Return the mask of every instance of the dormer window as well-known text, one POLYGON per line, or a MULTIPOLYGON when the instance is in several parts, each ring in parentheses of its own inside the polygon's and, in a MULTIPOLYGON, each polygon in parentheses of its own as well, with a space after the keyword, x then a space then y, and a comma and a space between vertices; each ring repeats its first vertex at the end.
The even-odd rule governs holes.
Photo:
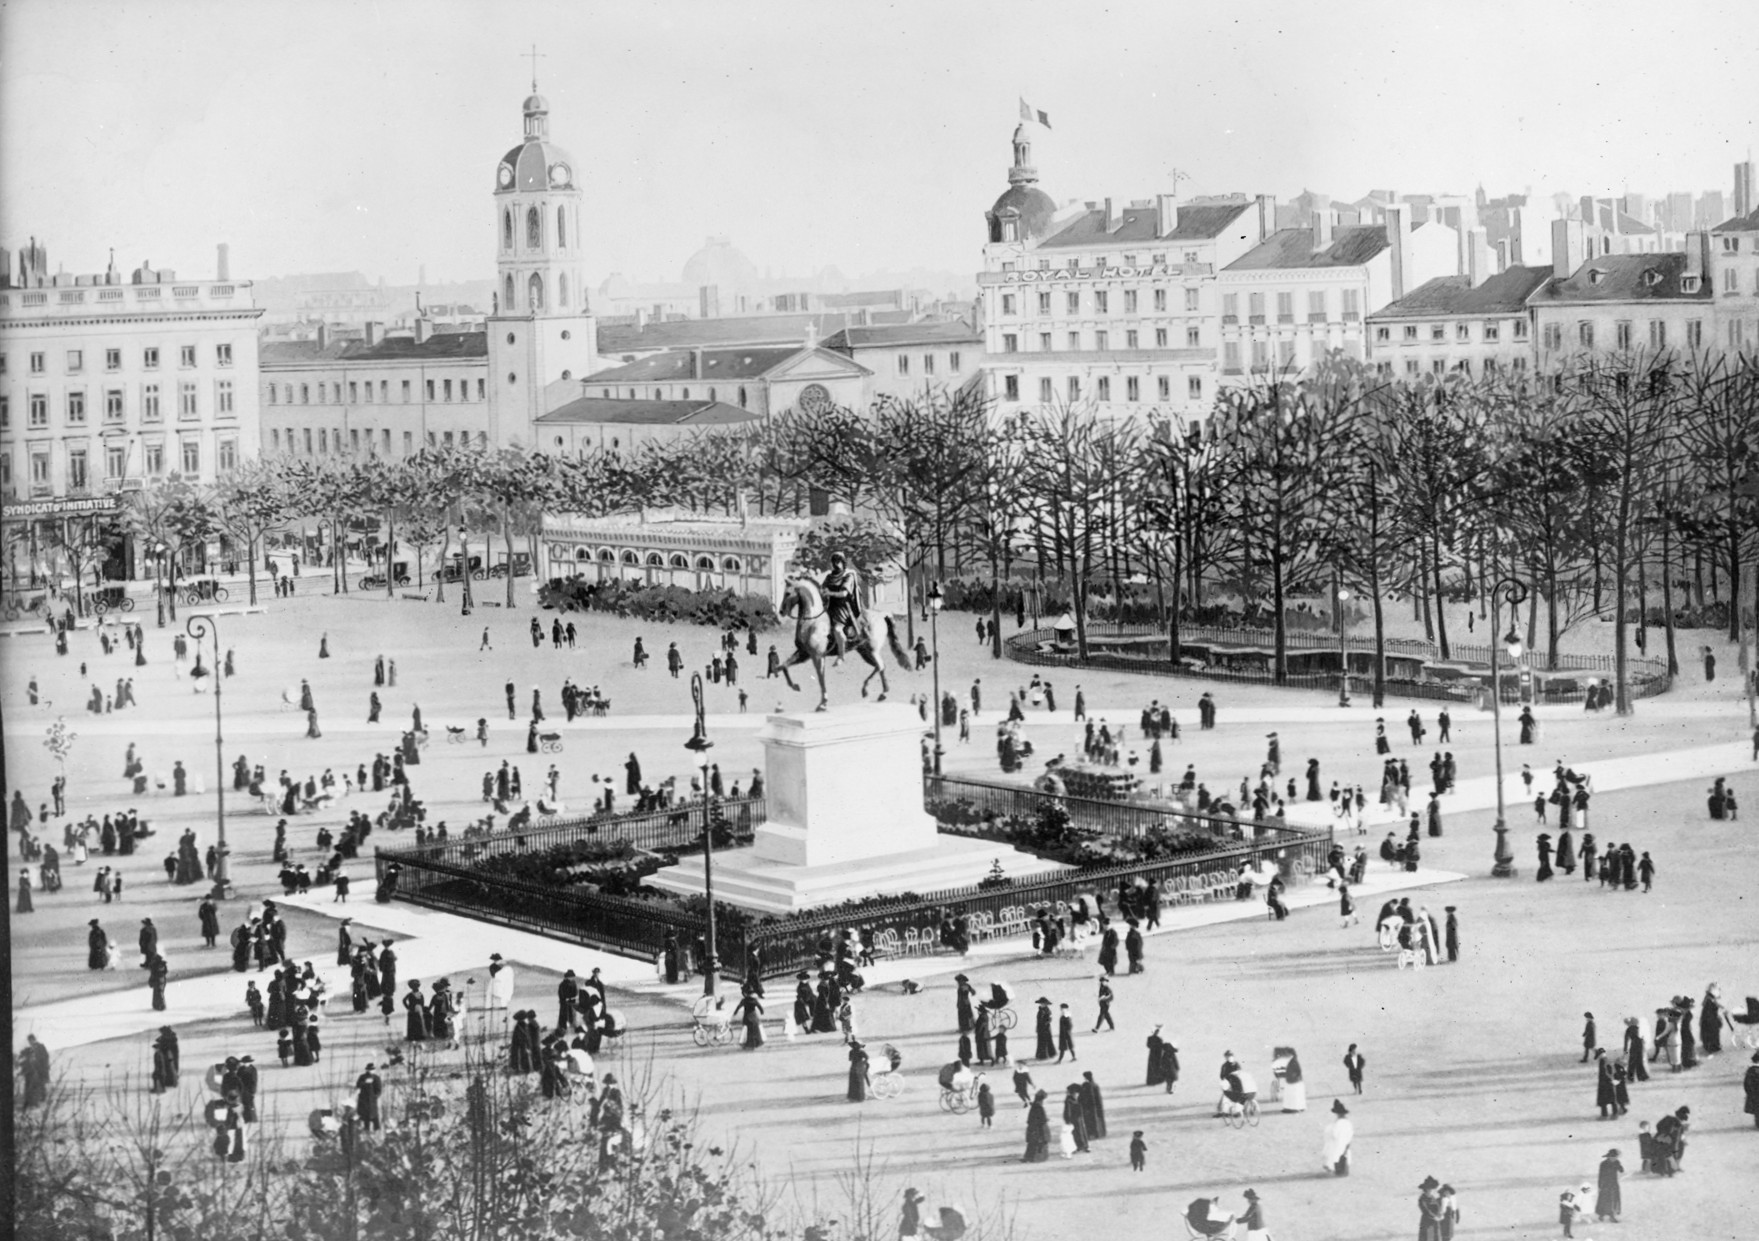
POLYGON ((1589 283, 1594 286, 1600 285, 1604 280, 1607 274, 1605 270, 1598 268, 1591 268, 1588 273, 1589 283))
POLYGON ((1699 291, 1700 283, 1700 277, 1696 275, 1686 275, 1681 278, 1681 291, 1686 294, 1694 294, 1699 291))
POLYGON ((1662 281, 1662 273, 1654 269, 1647 269, 1644 273, 1643 279, 1646 286, 1652 288, 1659 285, 1662 281))

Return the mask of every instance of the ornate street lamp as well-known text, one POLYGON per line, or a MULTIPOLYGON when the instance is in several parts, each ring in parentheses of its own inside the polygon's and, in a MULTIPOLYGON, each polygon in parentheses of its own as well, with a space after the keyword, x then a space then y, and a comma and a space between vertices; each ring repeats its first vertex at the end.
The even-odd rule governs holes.
MULTIPOLYGON (((1500 674, 1498 662, 1499 645, 1494 636, 1490 644, 1491 697, 1492 701, 1497 813, 1493 829, 1496 835, 1492 877, 1507 878, 1514 876, 1513 856, 1508 847, 1500 723, 1500 674)), ((1493 635, 1500 618, 1500 605, 1506 601, 1511 607, 1511 625, 1502 642, 1512 660, 1519 660, 1523 653, 1523 646, 1516 629, 1516 610, 1529 594, 1526 585, 1515 577, 1499 580, 1491 592, 1493 635)))
POLYGON ((228 899, 231 894, 229 877, 228 848, 226 839, 224 794, 225 789, 222 724, 222 692, 223 668, 217 624, 213 615, 191 614, 186 618, 185 631, 196 640, 198 657, 203 640, 212 638, 213 658, 211 673, 215 709, 216 797, 216 868, 211 896, 218 901, 228 899))
POLYGON ((932 707, 934 731, 933 774, 937 777, 941 776, 944 751, 942 740, 942 703, 939 682, 938 643, 938 617, 944 605, 944 597, 938 580, 931 583, 927 596, 931 621, 931 652, 933 691, 933 702, 932 707))
POLYGON ((1340 582, 1336 588, 1337 611, 1340 651, 1340 677, 1339 706, 1345 708, 1351 705, 1349 690, 1349 674, 1347 650, 1347 625, 1345 605, 1352 595, 1340 582))
POLYGON ((718 989, 718 967, 715 911, 712 874, 712 814, 708 752, 714 744, 706 737, 705 712, 701 677, 699 673, 692 675, 691 691, 695 706, 695 719, 692 736, 684 746, 695 753, 700 774, 704 816, 703 836, 706 912, 706 939, 707 957, 704 974, 704 995, 714 996, 718 989))

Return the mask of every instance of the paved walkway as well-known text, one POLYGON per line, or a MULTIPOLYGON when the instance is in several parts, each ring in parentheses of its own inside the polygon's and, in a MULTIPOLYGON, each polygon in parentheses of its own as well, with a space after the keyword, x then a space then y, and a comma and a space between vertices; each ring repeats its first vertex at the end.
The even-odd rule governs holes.
MULTIPOLYGON (((351 916, 356 936, 376 931, 395 937, 400 987, 410 978, 429 983, 444 975, 475 1008, 486 985, 488 954, 498 952, 515 967, 532 967, 559 974, 572 967, 583 978, 596 966, 609 986, 686 1007, 701 992, 697 981, 667 986, 650 963, 406 903, 335 903, 326 891, 276 902, 339 920, 351 916)), ((13 1014, 18 1037, 33 1032, 49 1046, 65 1049, 143 1033, 171 1020, 179 1024, 245 1017, 244 988, 249 979, 267 980, 254 969, 173 980, 167 988, 167 1012, 154 1013, 145 981, 138 987, 28 1007, 13 1014)), ((1027 939, 1018 936, 975 943, 968 957, 946 955, 882 960, 865 972, 870 987, 950 973, 980 962, 991 966, 1032 956, 1027 939)), ((1166 907, 1158 934, 1267 917, 1263 903, 1254 899, 1166 907)), ((1362 908, 1374 905, 1384 894, 1462 880, 1464 874, 1429 869, 1407 874, 1375 863, 1355 893, 1362 908)), ((331 1005, 349 1004, 350 972, 329 956, 313 962, 328 987, 331 1005)), ((1291 910, 1333 905, 1337 897, 1323 885, 1310 883, 1287 893, 1291 910)), ((125 949, 124 959, 137 966, 133 949, 125 949)))

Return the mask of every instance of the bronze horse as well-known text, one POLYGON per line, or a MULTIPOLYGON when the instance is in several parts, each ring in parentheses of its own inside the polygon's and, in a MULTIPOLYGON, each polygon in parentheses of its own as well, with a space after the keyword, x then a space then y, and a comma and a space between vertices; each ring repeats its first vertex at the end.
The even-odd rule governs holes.
MULTIPOLYGON (((810 661, 820 688, 820 701, 815 710, 826 711, 828 702, 824 662, 831 650, 831 626, 818 584, 809 578, 796 577, 786 580, 784 597, 779 609, 781 617, 796 617, 795 650, 781 667, 782 676, 791 689, 800 690, 787 671, 793 666, 810 661)), ((846 651, 859 656, 873 669, 861 683, 861 695, 866 698, 869 684, 876 674, 881 680, 881 689, 877 701, 885 701, 889 690, 884 662, 881 656, 882 646, 888 646, 901 668, 909 668, 909 658, 899 639, 891 616, 884 613, 884 639, 878 636, 872 615, 865 614, 856 619, 846 651)))

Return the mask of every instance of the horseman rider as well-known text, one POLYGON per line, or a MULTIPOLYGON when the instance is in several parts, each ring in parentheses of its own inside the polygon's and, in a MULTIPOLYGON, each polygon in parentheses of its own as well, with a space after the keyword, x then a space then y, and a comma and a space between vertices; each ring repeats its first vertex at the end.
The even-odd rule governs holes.
POLYGON ((840 551, 831 554, 831 569, 822 582, 826 611, 831 633, 832 653, 839 657, 843 656, 850 645, 860 640, 853 631, 862 614, 860 591, 861 580, 857 573, 847 567, 844 555, 840 551))

